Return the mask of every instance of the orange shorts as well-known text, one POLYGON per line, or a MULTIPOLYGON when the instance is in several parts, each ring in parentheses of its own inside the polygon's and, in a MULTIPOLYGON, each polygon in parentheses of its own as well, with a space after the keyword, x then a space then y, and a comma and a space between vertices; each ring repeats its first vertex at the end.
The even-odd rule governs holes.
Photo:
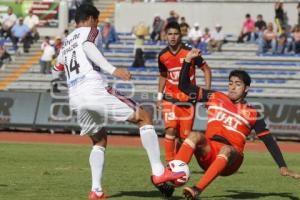
MULTIPOLYGON (((208 168, 216 158, 219 153, 221 149, 225 144, 215 141, 207 139, 208 145, 209 145, 211 150, 210 151, 206 156, 203 156, 198 153, 196 148, 195 155, 199 165, 202 169, 206 171, 208 168)), ((228 176, 233 174, 238 171, 243 161, 244 156, 240 154, 238 154, 235 160, 230 164, 226 166, 226 167, 220 175, 223 176, 228 176)))
POLYGON ((193 126, 195 112, 194 114, 194 106, 179 106, 167 101, 163 101, 163 117, 166 130, 168 128, 173 128, 177 129, 178 135, 181 139, 185 139, 187 137, 193 126))

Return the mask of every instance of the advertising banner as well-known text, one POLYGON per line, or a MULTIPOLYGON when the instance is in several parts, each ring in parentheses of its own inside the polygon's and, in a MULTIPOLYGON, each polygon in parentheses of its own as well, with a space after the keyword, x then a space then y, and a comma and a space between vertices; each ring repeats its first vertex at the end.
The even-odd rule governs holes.
POLYGON ((47 126, 55 128, 56 127, 60 128, 63 127, 77 126, 76 114, 72 112, 69 106, 68 100, 66 95, 66 98, 55 98, 55 96, 50 93, 42 93, 41 96, 40 103, 38 109, 36 121, 36 126, 43 126, 43 127, 47 126))
POLYGON ((27 125, 31 127, 34 125, 35 118, 38 102, 39 97, 40 93, 15 93, 1 92, 0 95, 0 126, 8 127, 12 127, 17 124, 22 125, 27 125))
POLYGON ((59 25, 59 20, 58 16, 59 8, 59 2, 48 2, 38 1, 34 1, 32 4, 31 9, 32 9, 34 14, 38 16, 40 21, 39 26, 40 27, 58 27, 59 25))
POLYGON ((13 8, 13 13, 19 17, 26 17, 27 14, 28 16, 28 12, 31 8, 33 12, 33 14, 38 16, 40 21, 38 27, 57 28, 59 25, 59 1, 51 1, 53 2, 45 1, 25 1, 22 3, 17 3, 14 1, 1 0, 0 5, 0 16, 4 16, 2 15, 7 12, 7 9, 9 6, 13 8))
POLYGON ((300 135, 300 103, 299 99, 274 99, 262 98, 258 99, 254 98, 256 99, 249 99, 249 102, 252 102, 259 106, 260 102, 261 103, 261 107, 270 130, 275 133, 283 134, 287 133, 291 133, 300 135))
MULTIPOLYGON (((69 106, 67 94, 37 93, 18 93, 0 92, 0 126, 13 127, 16 125, 27 125, 31 127, 40 127, 52 129, 73 130, 79 130, 77 122, 76 113, 72 112, 69 106)), ((271 132, 276 135, 293 136, 300 136, 300 101, 297 99, 281 99, 259 98, 248 98, 248 103, 256 107, 259 111, 263 113, 266 122, 271 132)), ((157 109, 155 100, 155 94, 148 93, 137 93, 130 97, 138 102, 140 106, 152 114, 153 121, 159 133, 163 133, 164 127, 161 109, 157 109)), ((198 103, 196 106, 196 114, 194 124, 194 130, 205 130, 207 121, 207 112, 204 104, 198 103)), ((109 128, 113 133, 113 130, 134 130, 136 134, 137 127, 136 126, 126 122, 118 122, 106 121, 105 126, 109 128)))

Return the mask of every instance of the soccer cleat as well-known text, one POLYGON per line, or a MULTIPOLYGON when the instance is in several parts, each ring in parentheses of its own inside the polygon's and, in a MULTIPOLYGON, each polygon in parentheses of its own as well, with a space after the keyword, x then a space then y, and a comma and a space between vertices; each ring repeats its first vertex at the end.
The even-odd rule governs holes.
POLYGON ((185 172, 181 171, 183 172, 173 172, 167 167, 164 172, 161 176, 154 176, 154 174, 151 178, 152 182, 154 185, 158 185, 162 183, 168 182, 169 181, 173 181, 182 177, 185 176, 185 172))
POLYGON ((200 196, 201 190, 198 188, 194 186, 195 187, 189 188, 191 187, 184 187, 183 190, 183 194, 185 197, 185 199, 190 200, 200 200, 200 196))
POLYGON ((88 196, 88 199, 91 200, 97 200, 106 199, 107 197, 103 192, 101 195, 97 195, 97 193, 93 191, 91 191, 88 196))
POLYGON ((174 186, 168 183, 161 183, 157 185, 158 184, 154 184, 153 180, 153 176, 152 175, 151 180, 152 182, 155 187, 160 191, 164 198, 168 198, 173 196, 172 195, 175 189, 174 186))

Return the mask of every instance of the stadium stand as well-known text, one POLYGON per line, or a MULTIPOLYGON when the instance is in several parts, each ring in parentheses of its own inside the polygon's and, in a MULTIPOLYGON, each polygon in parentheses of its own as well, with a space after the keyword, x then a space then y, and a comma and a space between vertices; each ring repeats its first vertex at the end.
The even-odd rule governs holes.
MULTIPOLYGON (((250 43, 236 43, 237 35, 228 34, 226 37, 227 43, 223 45, 222 52, 216 52, 211 54, 207 53, 203 55, 212 69, 213 78, 212 83, 212 89, 223 91, 227 91, 227 77, 230 71, 234 69, 243 69, 248 71, 254 80, 248 97, 274 100, 275 104, 277 99, 292 99, 294 101, 300 98, 300 56, 295 54, 279 55, 272 55, 268 53, 263 55, 257 55, 257 45, 250 43)), ((146 60, 145 67, 136 67, 132 66, 134 58, 134 38, 131 33, 118 33, 119 41, 111 44, 109 50, 104 50, 105 57, 114 65, 118 67, 125 67, 129 69, 133 76, 132 80, 128 82, 123 82, 109 75, 107 77, 109 83, 122 92, 129 94, 134 91, 138 100, 141 100, 140 95, 147 93, 149 97, 146 102, 155 100, 157 91, 158 79, 158 71, 157 60, 158 52, 165 47, 166 42, 152 42, 148 36, 146 39, 144 49, 146 60)), ((41 74, 40 69, 39 60, 41 53, 40 46, 41 48, 42 38, 37 43, 33 44, 30 53, 17 54, 11 50, 13 44, 9 41, 5 41, 5 45, 11 54, 13 59, 11 63, 6 64, 5 67, 0 69, 0 89, 3 92, 29 92, 29 94, 39 94, 41 99, 49 99, 49 91, 53 90, 51 81, 53 80, 52 74, 41 74)), ((93 3, 104 12, 106 9, 110 14, 104 16, 113 19, 112 7, 114 0, 100 0, 93 3)), ((45 122, 40 120, 36 122, 38 127, 49 127, 49 124, 57 128, 61 127, 65 130, 65 124, 49 117, 45 115, 45 122)), ((108 126, 115 131, 123 131, 129 129, 134 130, 134 127, 126 123, 115 123, 108 126)), ((59 85, 58 88, 62 95, 66 95, 67 91, 64 86, 59 85)), ((200 85, 204 84, 202 72, 196 78, 200 85)), ((161 120, 156 120, 158 127, 162 131, 161 120)), ((44 101, 42 104, 48 108, 44 101)), ((39 111, 44 113, 44 109, 39 111)))
MULTIPOLYGON (((300 58, 296 56, 283 57, 281 56, 255 56, 255 45, 249 44, 229 44, 224 45, 224 51, 220 53, 216 53, 204 56, 213 70, 214 79, 213 80, 213 88, 219 87, 224 91, 226 87, 226 79, 230 70, 235 69, 247 69, 252 76, 254 80, 252 96, 270 96, 285 97, 289 95, 295 97, 299 96, 300 87, 298 83, 300 78, 299 65, 300 58)), ((154 58, 147 59, 146 68, 135 68, 131 66, 133 59, 133 44, 131 39, 125 40, 121 39, 120 43, 111 45, 111 50, 104 52, 109 61, 115 65, 121 67, 128 67, 134 76, 133 77, 132 83, 137 85, 137 88, 143 89, 145 85, 150 86, 148 91, 152 92, 156 92, 158 71, 157 64, 156 55, 165 46, 148 43, 145 47, 146 54, 155 54, 154 58)), ((44 75, 40 74, 39 63, 34 63, 30 69, 7 87, 6 90, 27 90, 44 91, 50 88, 50 82, 53 75, 44 75)), ((2 78, 12 72, 28 59, 39 51, 39 44, 36 44, 37 47, 32 47, 32 53, 21 55, 18 59, 7 65, 0 77, 2 78)), ((108 75, 108 80, 113 83, 118 80, 108 75)), ((202 76, 199 76, 199 83, 203 84, 202 76)), ((124 85, 118 84, 119 89, 124 89, 124 85)))
MULTIPOLYGON (((299 68, 300 57, 295 55, 275 56, 267 54, 260 56, 256 56, 257 44, 239 44, 231 42, 236 40, 236 36, 228 35, 227 38, 229 43, 225 44, 222 52, 204 55, 204 57, 212 68, 214 77, 212 87, 218 89, 225 90, 226 86, 225 82, 229 71, 233 69, 245 69, 249 71, 254 80, 253 89, 250 96, 280 97, 300 97, 300 87, 298 83, 300 78, 299 68)), ((132 83, 137 85, 136 90, 143 89, 146 84, 149 92, 155 92, 157 85, 157 54, 165 46, 165 42, 155 43, 146 39, 144 47, 146 58, 145 68, 135 68, 131 66, 134 56, 134 39, 131 33, 119 33, 120 40, 118 42, 111 44, 110 49, 103 52, 110 62, 119 67, 128 67, 134 76, 132 83)), ((9 75, 12 82, 4 89, 13 91, 23 90, 46 91, 50 89, 50 82, 52 79, 52 75, 44 75, 40 74, 38 61, 34 62, 27 72, 22 75, 15 81, 13 81, 17 75, 11 75, 14 70, 19 69, 21 65, 35 55, 40 51, 40 42, 33 45, 30 54, 23 54, 14 59, 12 63, 6 65, 5 69, 1 70, 0 80, 4 80, 9 75)), ((108 17, 113 18, 114 0, 102 0, 93 2, 99 9, 103 10, 102 15, 105 14, 103 19, 108 17)), ((112 84, 117 81, 109 75, 108 79, 112 84)), ((122 84, 117 84, 119 89, 128 89, 127 86, 122 86, 122 84)), ((201 76, 199 76, 200 84, 204 83, 201 76)), ((7 41, 6 45, 11 48, 11 43, 7 41)))

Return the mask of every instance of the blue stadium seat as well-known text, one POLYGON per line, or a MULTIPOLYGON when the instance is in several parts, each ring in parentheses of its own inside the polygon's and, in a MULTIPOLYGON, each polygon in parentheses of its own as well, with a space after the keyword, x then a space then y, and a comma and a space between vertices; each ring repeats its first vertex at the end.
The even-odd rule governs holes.
POLYGON ((271 65, 276 66, 300 66, 300 63, 298 62, 274 62, 276 61, 272 62, 268 61, 269 62, 263 61, 243 61, 241 62, 237 62, 234 64, 241 65, 254 65, 267 66, 271 65))

